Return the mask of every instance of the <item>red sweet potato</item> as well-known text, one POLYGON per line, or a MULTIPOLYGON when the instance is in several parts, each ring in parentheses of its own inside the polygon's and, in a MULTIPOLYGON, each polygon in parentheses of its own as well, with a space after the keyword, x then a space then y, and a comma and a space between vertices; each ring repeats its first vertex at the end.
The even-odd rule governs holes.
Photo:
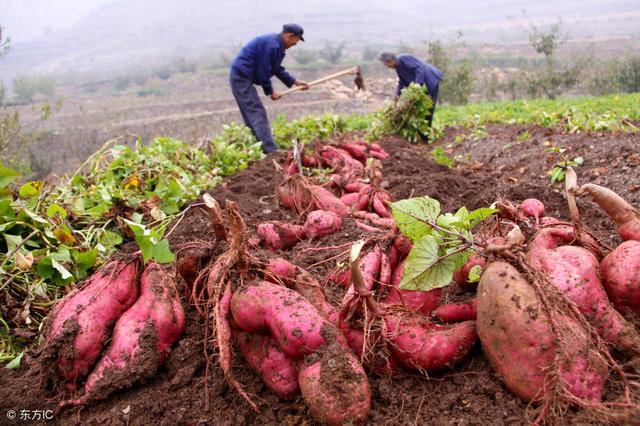
POLYGON ((337 330, 308 300, 294 290, 264 281, 243 286, 235 291, 231 300, 231 311, 234 322, 241 330, 251 333, 270 333, 280 348, 285 354, 294 359, 300 359, 312 353, 321 346, 327 343, 328 333, 333 334, 332 339, 337 340, 337 330))
POLYGON ((524 200, 519 207, 525 215, 538 219, 545 215, 545 207, 543 203, 539 200, 534 198, 524 200))
POLYGON ((385 218, 390 218, 392 217, 391 213, 384 200, 384 196, 381 196, 382 192, 377 192, 373 195, 372 202, 372 206, 374 210, 380 217, 385 218))
POLYGON ((430 372, 450 367, 465 358, 470 351, 477 338, 474 321, 467 321, 446 328, 432 323, 423 318, 404 314, 393 314, 386 317, 388 329, 387 339, 391 342, 391 350, 400 364, 407 368, 430 372))
POLYGON ((476 320, 477 316, 477 306, 476 299, 474 298, 469 301, 458 303, 454 303, 442 305, 433 311, 432 315, 442 322, 449 323, 472 320, 476 320))
POLYGON ((257 234, 265 248, 272 251, 287 250, 295 246, 298 242, 306 237, 306 228, 300 225, 290 224, 277 221, 261 222, 257 227, 257 234))
POLYGON ((347 268, 336 268, 329 274, 327 278, 328 280, 341 285, 345 287, 349 286, 351 278, 350 268, 346 267, 347 268))
POLYGON ((300 391, 298 380, 298 372, 293 361, 282 352, 271 337, 254 334, 245 333, 240 331, 234 331, 233 333, 239 348, 250 367, 257 372, 267 387, 281 399, 288 399, 297 395, 300 391))
POLYGON ((312 185, 309 188, 315 201, 316 210, 323 210, 330 211, 336 214, 340 217, 345 217, 349 215, 349 209, 341 200, 328 190, 320 186, 312 185))
POLYGON ((383 301, 384 304, 391 305, 403 305, 416 312, 426 315, 430 315, 433 310, 437 308, 440 304, 441 289, 434 289, 429 291, 409 290, 403 290, 398 287, 402 279, 405 265, 405 260, 394 270, 391 280, 392 286, 383 301))
POLYGON ((605 257, 601 263, 602 281, 608 296, 616 309, 623 313, 633 312, 640 315, 640 241, 631 240, 623 243, 605 257))
POLYGON ((139 294, 139 287, 137 283, 138 261, 128 262, 117 260, 108 263, 91 277, 82 288, 71 293, 59 302, 49 316, 47 327, 45 331, 45 344, 43 355, 44 362, 53 362, 64 379, 70 391, 75 391, 77 380, 85 377, 98 359, 115 320, 133 305, 139 294))
POLYGON ((347 206, 350 207, 354 207, 358 201, 359 197, 359 193, 347 193, 341 197, 340 196, 340 200, 347 206))
MULTIPOLYGON (((513 266, 503 262, 493 262, 488 265, 480 281, 477 299, 477 329, 484 353, 509 390, 526 401, 540 400, 543 396, 547 372, 551 369, 556 355, 557 345, 551 326, 551 322, 533 288, 513 266)), ((567 384, 567 390, 577 397, 597 401, 601 399, 608 372, 606 365, 601 358, 591 353, 584 338, 585 332, 579 324, 567 318, 564 323, 567 329, 559 331, 564 338, 569 339, 564 349, 572 352, 564 354, 568 361, 558 367, 562 378, 567 384)))
POLYGON ((581 247, 566 245, 575 239, 575 233, 571 227, 564 227, 545 228, 537 232, 533 239, 528 245, 527 258, 532 265, 546 276, 553 285, 575 303, 604 339, 622 351, 640 353, 640 336, 632 324, 625 320, 611 305, 600 280, 600 270, 598 261, 592 253, 581 247))
POLYGON ((307 215, 307 219, 304 226, 305 234, 308 238, 314 239, 315 238, 332 234, 338 231, 342 228, 342 221, 341 217, 331 211, 319 210, 314 210, 307 215))
POLYGON ((469 258, 463 267, 455 272, 454 272, 453 276, 453 280, 462 288, 466 290, 473 291, 477 288, 478 282, 469 282, 469 273, 471 269, 475 266, 479 266, 482 268, 484 268, 486 264, 486 259, 482 256, 478 254, 472 254, 469 258))
POLYGON ((176 263, 176 270, 181 275, 185 282, 185 298, 188 300, 191 294, 194 283, 200 272, 205 267, 212 255, 212 251, 211 248, 205 245, 193 245, 181 249, 178 255, 176 263))
POLYGON ((359 161, 364 165, 366 163, 367 157, 366 147, 359 144, 352 143, 349 143, 342 145, 342 148, 348 152, 355 159, 359 161))
MULTIPOLYGON (((379 277, 382 258, 382 252, 379 245, 376 244, 373 249, 363 256, 359 266, 363 276, 367 290, 373 290, 377 282, 379 277)), ((345 303, 352 299, 355 292, 353 284, 351 283, 343 299, 343 303, 345 303)))
POLYGON ((625 240, 640 240, 640 213, 632 206, 620 196, 610 189, 593 184, 586 184, 577 189, 574 188, 574 192, 579 195, 585 193, 589 193, 594 200, 617 225, 619 235, 625 240))
POLYGON ((334 425, 357 424, 364 424, 369 414, 371 395, 367 376, 358 360, 355 356, 338 344, 328 344, 306 359, 300 369, 298 378, 302 395, 314 418, 323 424, 334 425))
POLYGON ((87 379, 84 396, 72 403, 79 404, 92 400, 104 399, 116 390, 130 386, 138 381, 154 376, 159 366, 163 364, 172 346, 180 337, 184 331, 185 321, 184 311, 179 299, 174 278, 165 272, 159 264, 150 262, 141 276, 141 294, 139 299, 117 320, 110 346, 87 379))
POLYGON ((348 193, 357 193, 364 187, 369 185, 361 181, 352 181, 343 186, 344 191, 348 193))

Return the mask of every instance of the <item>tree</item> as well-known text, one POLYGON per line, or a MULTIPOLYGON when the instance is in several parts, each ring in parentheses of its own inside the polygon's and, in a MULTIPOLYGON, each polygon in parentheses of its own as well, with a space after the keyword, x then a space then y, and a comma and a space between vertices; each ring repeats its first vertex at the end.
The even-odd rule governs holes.
POLYGON ((341 59, 344 53, 345 43, 343 42, 335 44, 329 42, 325 42, 325 46, 319 52, 321 57, 326 60, 333 65, 336 65, 341 59))
POLYGON ((4 37, 3 32, 3 28, 0 24, 0 58, 7 54, 8 49, 9 51, 10 43, 10 38, 6 37, 4 37))

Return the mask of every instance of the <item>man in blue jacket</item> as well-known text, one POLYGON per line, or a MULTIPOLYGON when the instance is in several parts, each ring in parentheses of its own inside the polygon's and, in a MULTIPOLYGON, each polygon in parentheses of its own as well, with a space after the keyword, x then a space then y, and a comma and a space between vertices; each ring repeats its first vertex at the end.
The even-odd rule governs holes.
MULTIPOLYGON (((428 120, 429 128, 431 127, 438 97, 439 83, 443 77, 443 73, 431 64, 426 63, 411 55, 407 54, 396 55, 390 52, 384 52, 379 55, 378 59, 388 68, 395 69, 399 78, 396 94, 396 100, 400 95, 402 90, 413 82, 426 87, 428 93, 432 100, 433 104, 428 117, 424 118, 428 120)), ((427 140, 427 135, 423 135, 423 139, 427 140)))
POLYGON ((262 144, 262 148, 265 153, 275 152, 278 148, 274 141, 267 114, 254 85, 261 85, 265 94, 275 101, 282 96, 273 89, 270 79, 275 75, 288 87, 295 86, 303 86, 303 90, 308 89, 308 85, 305 81, 297 80, 289 74, 281 64, 285 56, 285 50, 304 40, 302 27, 296 24, 285 24, 280 33, 275 33, 258 36, 244 46, 231 64, 230 81, 233 94, 240 109, 244 122, 252 131, 255 136, 262 144))

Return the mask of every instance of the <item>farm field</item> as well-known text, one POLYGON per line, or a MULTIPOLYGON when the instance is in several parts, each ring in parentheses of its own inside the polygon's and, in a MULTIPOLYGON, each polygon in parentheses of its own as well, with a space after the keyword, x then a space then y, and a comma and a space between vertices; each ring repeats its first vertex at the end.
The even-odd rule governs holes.
MULTIPOLYGON (((426 196, 438 200, 442 211, 454 213, 463 205, 470 211, 486 207, 501 199, 517 204, 531 197, 543 201, 547 216, 570 221, 563 179, 567 164, 574 166, 580 184, 589 182, 611 188, 633 205, 640 206, 640 114, 638 94, 605 97, 475 104, 440 108, 436 117, 437 140, 432 144, 413 144, 398 136, 383 135, 377 140, 389 156, 381 160, 382 176, 378 184, 394 201, 426 196)), ((17 369, 0 369, 0 413, 13 409, 52 410, 56 424, 150 424, 160 421, 170 424, 316 424, 314 416, 300 395, 286 402, 275 396, 245 362, 237 347, 233 348, 232 373, 260 409, 254 411, 229 382, 220 367, 211 332, 185 295, 185 281, 175 271, 175 262, 168 261, 164 268, 177 279, 177 287, 186 315, 186 330, 155 375, 127 389, 119 390, 106 399, 78 407, 57 408, 63 393, 54 386, 56 371, 42 366, 37 349, 37 331, 15 317, 15 310, 2 316, 17 321, 6 328, 22 331, 30 345, 17 369)), ((119 195, 102 218, 98 209, 89 214, 64 198, 75 194, 73 186, 55 200, 68 215, 71 235, 79 236, 92 221, 122 234, 119 250, 131 253, 139 248, 113 215, 133 220, 132 211, 149 226, 157 220, 143 202, 158 194, 167 198, 156 204, 164 213, 162 220, 171 252, 179 256, 180 249, 196 242, 213 242, 213 259, 224 254, 227 244, 216 240, 208 214, 198 206, 184 210, 191 203, 201 204, 206 193, 225 206, 227 201, 236 202, 247 227, 247 240, 256 237, 257 225, 265 221, 304 222, 299 215, 282 207, 275 191, 285 178, 288 150, 264 158, 247 144, 240 142, 229 156, 209 153, 207 167, 218 172, 211 175, 211 186, 202 178, 180 202, 167 202, 171 194, 154 182, 155 173, 146 175, 131 162, 125 174, 108 176, 119 195), (132 185, 134 175, 147 184, 132 185), (171 216, 183 211, 177 220, 171 216)), ((522 424, 531 414, 526 403, 508 390, 487 357, 480 342, 474 342, 466 356, 449 369, 423 374, 411 369, 400 369, 392 375, 368 373, 372 405, 365 424, 522 424)), ((361 239, 387 244, 384 225, 378 233, 357 225, 364 220, 346 215, 338 232, 314 240, 302 239, 291 249, 273 253, 252 242, 248 252, 260 262, 279 256, 305 269, 319 281, 329 303, 337 310, 346 290, 326 277, 339 264, 348 263, 349 246, 361 239)), ((338 116, 330 115, 274 124, 275 139, 286 149, 294 138, 311 146, 321 137, 323 144, 364 138, 376 119, 371 115, 338 116)), ((582 225, 588 228, 604 247, 613 248, 621 242, 614 223, 587 196, 578 199, 582 225)), ((635 380, 638 373, 632 356, 613 353, 631 380, 633 399, 628 407, 617 410, 621 423, 633 424, 640 418, 635 380)), ((47 279, 43 300, 44 311, 31 313, 39 320, 73 283, 54 283, 54 274, 47 279)), ((603 419, 586 409, 569 408, 563 422, 574 424, 600 424, 603 419)), ((441 291, 440 304, 469 300, 475 295, 451 283, 441 291)), ((603 389, 604 402, 621 398, 620 384, 611 380, 603 389)), ((59 261, 75 275, 80 263, 74 254, 75 263, 59 261)), ((7 360, 22 350, 16 340, 14 349, 5 345, 7 360)), ((79 237, 66 245, 84 253, 83 241, 79 237)), ((150 165, 170 177, 174 169, 164 170, 168 163, 150 165)), ((20 290, 13 289, 11 301, 21 307, 20 290)), ((85 180, 105 177, 92 168, 85 180)), ((242 131, 233 130, 224 137, 242 139, 242 131)), ((24 282, 41 282, 43 277, 33 274, 24 282)), ((99 255, 96 267, 116 246, 99 255)), ((117 161, 118 156, 103 150, 104 157, 117 161)), ((21 189, 19 199, 29 199, 29 191, 21 189)), ((197 149, 189 158, 200 158, 197 149)), ((156 146, 172 146, 160 140, 156 146)), ((315 175, 322 183, 326 174, 315 175)), ((2 221, 11 222, 5 211, 2 221)), ((184 167, 178 160, 171 167, 184 167)), ((12 260, 2 262, 16 268, 12 260)), ((50 254, 61 247, 49 247, 50 254)))

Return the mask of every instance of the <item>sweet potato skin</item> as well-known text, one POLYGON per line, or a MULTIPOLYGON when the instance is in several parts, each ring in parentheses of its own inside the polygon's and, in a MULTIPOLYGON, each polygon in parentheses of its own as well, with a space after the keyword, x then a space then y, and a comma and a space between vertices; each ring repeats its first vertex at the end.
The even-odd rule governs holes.
POLYGON ((629 240, 621 244, 613 251, 602 260, 601 265, 602 279, 603 285, 611 301, 616 309, 622 313, 632 312, 636 314, 640 314, 640 241, 629 240))
POLYGON ((477 300, 474 298, 467 302, 446 304, 439 307, 433 311, 432 315, 439 320, 446 323, 465 321, 477 319, 477 300))
POLYGON ((138 297, 139 289, 137 278, 139 266, 137 262, 112 261, 93 275, 84 287, 70 294, 61 301, 51 313, 45 333, 44 360, 54 359, 59 372, 66 382, 69 390, 73 391, 77 380, 86 376, 98 359, 115 320, 131 307, 138 297))
POLYGON ((592 253, 581 247, 566 245, 560 245, 571 241, 573 233, 570 227, 542 228, 528 245, 527 258, 534 267, 546 275, 550 282, 571 300, 576 303, 581 311, 596 328, 601 336, 607 341, 623 352, 640 353, 640 335, 628 321, 612 307, 600 279, 600 266, 596 258, 592 253))
POLYGON ((266 248, 271 251, 286 250, 290 249, 306 236, 306 228, 300 225, 284 223, 277 221, 269 221, 258 224, 257 229, 257 234, 266 248))
POLYGON ((336 332, 335 328, 319 312, 309 301, 296 292, 285 287, 264 281, 251 283, 235 291, 231 300, 231 312, 235 323, 241 330, 252 333, 259 333, 270 332, 279 347, 285 354, 294 359, 300 359, 308 355, 327 342, 326 337, 327 333, 336 332))
POLYGON ((319 210, 314 210, 307 215, 307 219, 304 226, 305 234, 307 237, 311 239, 333 234, 342 228, 342 221, 341 217, 331 211, 319 210))
POLYGON ((331 344, 324 347, 306 359, 300 368, 299 381, 301 392, 314 418, 323 424, 333 425, 356 424, 364 424, 370 411, 371 397, 369 384, 367 376, 357 358, 350 352, 337 344, 331 344))
MULTIPOLYGON (((514 267, 504 262, 493 262, 488 265, 480 281, 477 298, 477 329, 484 353, 509 390, 526 401, 537 400, 542 397, 546 371, 554 362, 556 346, 549 319, 531 286, 514 267)), ((598 358, 583 355, 586 351, 584 340, 577 339, 568 347, 576 351, 568 356, 573 362, 560 368, 563 379, 569 383, 569 389, 574 395, 594 400, 600 400, 607 374, 606 365, 598 358)), ((584 332, 578 324, 569 321, 571 332, 562 335, 579 335, 584 332)))
POLYGON ((403 305, 416 312, 418 312, 426 316, 430 315, 432 311, 440 305, 441 289, 434 289, 429 291, 407 290, 403 290, 398 287, 402 278, 406 261, 402 261, 395 269, 391 278, 391 288, 382 302, 387 305, 403 305))
POLYGON ((289 399, 299 394, 300 390, 298 383, 298 374, 294 362, 281 351, 271 337, 254 334, 245 333, 240 331, 234 330, 233 334, 240 349, 245 359, 252 369, 257 372, 267 387, 281 399, 289 399))
POLYGON ((165 360, 172 346, 184 332, 185 320, 184 311, 179 299, 174 278, 165 272, 159 264, 151 261, 141 276, 141 296, 116 322, 110 346, 89 376, 85 385, 85 394, 76 403, 106 398, 114 391, 131 385, 140 380, 153 376, 159 367, 165 360))

